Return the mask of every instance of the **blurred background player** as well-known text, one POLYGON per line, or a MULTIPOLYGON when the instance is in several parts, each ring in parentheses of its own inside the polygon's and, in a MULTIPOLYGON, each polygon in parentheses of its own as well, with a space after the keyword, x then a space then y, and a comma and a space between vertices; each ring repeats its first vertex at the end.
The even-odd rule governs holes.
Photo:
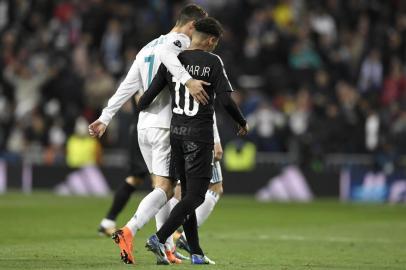
POLYGON ((209 104, 201 106, 191 97, 187 87, 183 85, 167 71, 164 65, 160 66, 156 76, 148 89, 140 99, 138 104, 140 110, 145 110, 168 84, 172 100, 172 116, 170 133, 171 149, 171 174, 181 181, 182 199, 172 210, 167 220, 155 235, 148 238, 146 245, 147 249, 153 252, 160 264, 170 264, 165 252, 164 244, 169 236, 173 234, 178 227, 183 225, 191 252, 191 264, 216 264, 205 256, 200 246, 199 241, 195 209, 203 203, 212 177, 213 167, 213 128, 214 98, 217 97, 239 127, 238 135, 246 135, 248 131, 247 122, 239 109, 231 97, 232 88, 225 71, 221 58, 215 54, 209 53, 215 49, 223 30, 219 22, 213 18, 208 17, 200 20, 195 23, 196 30, 193 34, 192 43, 189 49, 179 54, 179 59, 195 78, 203 79, 210 82, 210 86, 206 86, 206 90, 210 96, 209 104))
MULTIPOLYGON (((123 229, 114 233, 113 238, 120 249, 120 255, 123 262, 127 264, 134 263, 132 240, 137 231, 141 228, 165 206, 161 214, 156 216, 157 224, 162 217, 165 221, 170 209, 168 200, 173 196, 175 181, 169 177, 169 167, 171 147, 169 141, 169 132, 171 112, 169 94, 162 93, 154 102, 147 112, 140 112, 138 124, 138 140, 141 152, 149 171, 153 176, 154 190, 147 195, 140 203, 136 212, 123 229)), ((208 97, 202 86, 205 82, 193 79, 181 64, 177 56, 181 52, 189 47, 192 34, 194 30, 194 22, 207 16, 206 10, 196 5, 188 5, 182 9, 175 26, 168 34, 162 35, 144 46, 138 54, 126 77, 110 100, 98 120, 89 125, 89 133, 93 136, 102 136, 112 118, 122 105, 134 94, 140 90, 148 88, 160 64, 163 63, 180 82, 188 87, 192 87, 191 94, 195 99, 203 104, 207 104, 208 97)), ((181 263, 172 253, 168 247, 166 251, 172 263, 181 263)))

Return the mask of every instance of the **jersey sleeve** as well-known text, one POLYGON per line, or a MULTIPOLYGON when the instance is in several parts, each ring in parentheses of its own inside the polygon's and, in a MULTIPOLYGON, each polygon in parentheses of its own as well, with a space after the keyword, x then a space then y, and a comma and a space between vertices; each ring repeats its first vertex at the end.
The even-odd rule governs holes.
POLYGON ((166 77, 167 71, 166 67, 162 64, 161 64, 156 74, 149 87, 144 93, 139 100, 137 106, 139 110, 140 111, 144 110, 149 106, 162 90, 166 86, 167 82, 166 77))
POLYGON ((138 63, 136 59, 133 63, 125 78, 121 83, 117 90, 114 94, 109 100, 106 107, 104 108, 100 117, 99 116, 99 121, 100 121, 107 126, 110 122, 113 117, 126 101, 138 91, 142 89, 142 85, 141 76, 138 63))
POLYGON ((165 43, 161 45, 157 52, 158 56, 161 61, 166 67, 172 75, 184 85, 188 80, 192 78, 190 74, 186 70, 181 63, 178 58, 178 54, 188 48, 190 44, 190 40, 188 36, 181 34, 177 34, 179 35, 174 35, 167 39, 165 43))
POLYGON ((223 92, 232 92, 234 91, 229 80, 226 72, 224 66, 223 62, 219 56, 215 54, 216 58, 216 62, 214 68, 215 72, 214 73, 214 80, 213 88, 216 94, 219 94, 223 92))
POLYGON ((233 119, 236 122, 242 127, 243 127, 247 124, 246 120, 243 115, 236 103, 232 100, 230 92, 222 92, 217 96, 220 102, 223 106, 224 108, 230 115, 233 119))

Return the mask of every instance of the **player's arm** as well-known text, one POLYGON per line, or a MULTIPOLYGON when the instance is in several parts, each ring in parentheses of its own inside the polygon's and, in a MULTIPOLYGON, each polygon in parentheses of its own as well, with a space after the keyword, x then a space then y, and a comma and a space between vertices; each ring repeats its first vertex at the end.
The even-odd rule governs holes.
POLYGON ((177 57, 179 53, 180 53, 189 47, 190 41, 189 37, 179 35, 177 40, 170 40, 161 46, 157 53, 159 58, 173 76, 183 84, 187 86, 192 97, 198 102, 205 105, 208 103, 209 97, 202 86, 211 84, 201 80, 197 80, 193 79, 183 66, 177 57))
POLYGON ((151 83, 149 87, 139 99, 137 104, 137 108, 141 111, 146 109, 153 101, 167 84, 166 76, 167 70, 164 65, 161 64, 159 68, 157 73, 151 83))
POLYGON ((234 101, 231 97, 231 92, 223 92, 219 94, 218 93, 217 97, 222 105, 230 116, 232 117, 234 121, 238 123, 239 127, 238 135, 246 135, 248 132, 248 127, 247 122, 242 113, 234 101))
POLYGON ((246 135, 248 132, 248 127, 247 122, 237 105, 231 97, 231 93, 234 91, 229 81, 222 61, 220 57, 218 57, 218 62, 215 67, 214 88, 216 95, 220 102, 227 112, 232 117, 234 121, 238 123, 239 127, 238 135, 246 135))
POLYGON ((89 133, 92 137, 101 137, 104 133, 107 127, 111 120, 117 112, 123 105, 126 101, 132 97, 136 92, 140 90, 139 87, 141 84, 140 74, 138 65, 137 60, 135 60, 125 78, 121 83, 117 90, 114 94, 109 100, 106 107, 103 110, 101 116, 88 127, 89 133))

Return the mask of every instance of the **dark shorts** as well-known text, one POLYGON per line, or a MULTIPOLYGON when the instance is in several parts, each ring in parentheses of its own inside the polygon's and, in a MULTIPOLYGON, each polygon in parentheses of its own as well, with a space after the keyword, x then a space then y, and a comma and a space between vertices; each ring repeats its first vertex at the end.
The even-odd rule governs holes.
POLYGON ((171 161, 170 170, 171 176, 177 179, 182 180, 194 178, 205 178, 212 179, 213 169, 212 163, 213 157, 213 144, 206 143, 179 139, 171 136, 171 161))
POLYGON ((149 176, 149 173, 139 147, 138 140, 137 125, 136 123, 132 123, 129 130, 130 134, 129 146, 128 150, 129 150, 128 154, 129 154, 128 166, 129 166, 128 176, 133 176, 143 178, 149 176))

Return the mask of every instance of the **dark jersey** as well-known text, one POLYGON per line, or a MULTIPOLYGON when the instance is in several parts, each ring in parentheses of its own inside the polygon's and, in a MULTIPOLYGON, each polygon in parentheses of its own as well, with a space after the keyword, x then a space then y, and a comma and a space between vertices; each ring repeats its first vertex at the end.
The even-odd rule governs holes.
MULTIPOLYGON (((196 102, 190 94, 188 89, 177 80, 167 71, 166 67, 162 63, 150 86, 143 96, 140 100, 138 105, 141 110, 151 103, 152 101, 167 84, 169 87, 172 99, 172 106, 171 135, 179 139, 197 141, 208 143, 213 143, 213 124, 214 102, 216 96, 219 96, 233 91, 224 69, 222 61, 219 56, 211 53, 200 50, 187 50, 179 54, 178 58, 185 68, 194 79, 202 80, 211 84, 205 87, 205 91, 210 96, 208 105, 203 105, 196 102)), ((241 114, 240 118, 244 119, 241 114)))

